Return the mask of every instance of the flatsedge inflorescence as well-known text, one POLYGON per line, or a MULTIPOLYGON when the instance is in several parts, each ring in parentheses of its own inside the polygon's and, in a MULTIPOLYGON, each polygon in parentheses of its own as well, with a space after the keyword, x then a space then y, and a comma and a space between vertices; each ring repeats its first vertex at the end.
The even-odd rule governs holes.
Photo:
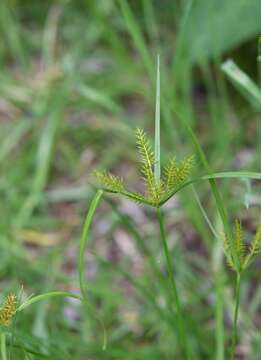
POLYGON ((137 128, 136 131, 136 141, 140 159, 140 170, 145 187, 145 193, 133 192, 127 190, 123 179, 108 172, 95 170, 93 174, 104 189, 106 191, 121 194, 139 203, 142 203, 157 207, 163 204, 180 185, 185 182, 190 174, 194 161, 194 156, 185 157, 179 164, 175 157, 171 158, 164 169, 162 178, 157 180, 154 173, 155 159, 155 155, 149 140, 144 130, 137 128))
POLYGON ((227 237, 228 236, 224 236, 224 249, 228 264, 230 268, 239 273, 245 270, 248 266, 253 260, 256 255, 261 252, 261 224, 257 229, 256 233, 253 237, 248 247, 244 244, 244 235, 241 222, 236 219, 234 227, 234 235, 230 242, 227 237))
POLYGON ((16 295, 12 294, 9 294, 3 304, 0 308, 0 325, 5 326, 10 326, 12 319, 16 312, 17 308, 17 299, 16 295))

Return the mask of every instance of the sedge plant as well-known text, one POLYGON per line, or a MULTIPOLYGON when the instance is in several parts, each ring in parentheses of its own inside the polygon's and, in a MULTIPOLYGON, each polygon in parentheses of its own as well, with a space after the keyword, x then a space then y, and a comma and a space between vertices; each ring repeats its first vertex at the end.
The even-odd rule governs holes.
POLYGON ((185 326, 185 322, 180 298, 173 270, 172 257, 168 245, 161 207, 172 195, 187 179, 190 174, 194 161, 194 155, 187 156, 181 162, 177 162, 176 157, 172 157, 164 168, 162 175, 161 170, 160 147, 160 83, 159 58, 158 56, 156 95, 155 124, 155 146, 153 151, 151 144, 144 130, 139 128, 136 129, 136 140, 140 161, 140 170, 145 189, 145 193, 136 192, 127 190, 123 179, 106 171, 94 171, 94 175, 101 186, 103 190, 99 190, 94 200, 94 207, 100 199, 103 191, 118 194, 126 197, 140 204, 147 205, 153 207, 156 211, 159 228, 160 238, 166 262, 169 281, 172 293, 172 299, 177 317, 177 327, 179 338, 184 354, 187 359, 191 358, 185 326))
MULTIPOLYGON (((140 204, 148 205, 155 208, 159 225, 160 237, 165 257, 170 285, 172 290, 173 302, 176 309, 178 330, 181 344, 186 355, 189 359, 189 353, 186 334, 184 317, 182 313, 182 308, 173 271, 172 259, 166 238, 166 234, 161 207, 169 197, 173 190, 185 182, 191 171, 194 157, 192 156, 185 157, 179 164, 174 156, 164 168, 163 176, 157 177, 161 173, 155 171, 156 161, 155 153, 152 149, 151 145, 147 136, 143 130, 138 128, 136 131, 137 146, 139 151, 141 167, 142 179, 145 185, 145 193, 134 192, 126 189, 123 179, 110 173, 103 171, 95 171, 94 174, 99 183, 101 184, 102 188, 98 193, 101 197, 103 191, 120 194, 129 198, 140 204)), ((156 167, 157 171, 161 168, 156 167)))
POLYGON ((251 263, 256 255, 261 252, 261 224, 258 228, 247 249, 244 240, 244 236, 242 226, 240 221, 236 219, 234 227, 234 232, 233 236, 230 240, 224 235, 224 250, 228 265, 234 271, 236 275, 235 298, 235 305, 233 321, 232 334, 230 353, 230 359, 234 360, 235 356, 236 347, 237 341, 237 326, 240 303, 240 292, 242 275, 251 263))

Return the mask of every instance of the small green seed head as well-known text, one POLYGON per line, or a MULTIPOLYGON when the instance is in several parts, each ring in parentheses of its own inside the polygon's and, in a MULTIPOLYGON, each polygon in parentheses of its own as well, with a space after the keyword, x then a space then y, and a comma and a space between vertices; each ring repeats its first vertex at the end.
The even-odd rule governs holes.
POLYGON ((11 293, 11 294, 8 295, 5 301, 0 309, 0 325, 6 326, 10 326, 11 322, 13 317, 16 312, 17 306, 17 300, 16 295, 15 295, 11 293))

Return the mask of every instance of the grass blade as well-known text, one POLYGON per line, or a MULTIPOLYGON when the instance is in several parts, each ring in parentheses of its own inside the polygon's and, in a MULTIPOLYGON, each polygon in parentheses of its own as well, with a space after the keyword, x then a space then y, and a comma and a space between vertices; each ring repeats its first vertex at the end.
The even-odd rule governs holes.
POLYGON ((215 201, 224 229, 224 230, 228 237, 228 239, 231 243, 232 248, 234 253, 236 264, 239 269, 240 264, 232 238, 232 232, 229 225, 228 217, 224 202, 218 188, 216 184, 215 177, 211 177, 213 172, 202 148, 193 130, 190 125, 186 122, 180 114, 178 114, 181 121, 189 135, 203 165, 209 175, 208 179, 215 201))
POLYGON ((156 89, 156 96, 155 117, 155 151, 154 149, 155 157, 154 172, 155 180, 158 184, 160 181, 161 164, 160 161, 160 55, 158 55, 157 58, 157 68, 156 89))
MULTIPOLYGON (((90 228, 92 223, 93 217, 100 202, 103 195, 103 190, 98 190, 95 195, 91 203, 88 211, 86 216, 80 242, 80 248, 79 252, 78 263, 79 281, 82 297, 84 303, 87 308, 91 308, 92 311, 95 312, 91 307, 88 300, 87 289, 85 282, 84 270, 85 266, 84 256, 89 237, 90 228)), ((101 326, 103 330, 103 344, 102 349, 105 350, 107 346, 107 336, 105 327, 103 322, 97 314, 95 316, 101 326)))
MULTIPOLYGON (((142 60, 145 68, 152 83, 154 84, 155 75, 154 74, 154 65, 152 59, 152 57, 144 39, 142 32, 136 20, 132 10, 129 4, 126 0, 118 0, 120 5, 121 11, 123 15, 126 26, 136 48, 139 53, 142 60)), ((168 139, 170 144, 173 144, 173 138, 174 128, 170 111, 164 96, 162 98, 163 107, 162 105, 163 123, 166 128, 168 139)), ((169 94, 169 90, 166 86, 167 80, 165 75, 161 71, 163 80, 162 83, 162 90, 165 95, 169 94)))
POLYGON ((134 43, 138 50, 141 56, 144 63, 146 69, 149 74, 150 78, 154 78, 154 73, 153 64, 151 60, 151 57, 147 48, 142 34, 134 16, 130 7, 127 1, 125 0, 119 0, 119 2, 124 19, 126 23, 128 29, 133 39, 134 43))
POLYGON ((91 203, 86 216, 82 233, 80 243, 80 247, 78 261, 79 282, 82 295, 84 300, 86 301, 87 299, 87 290, 85 282, 85 277, 84 272, 85 264, 84 257, 86 248, 89 238, 89 233, 91 224, 96 210, 101 199, 103 194, 103 190, 98 190, 95 195, 91 203))
POLYGON ((157 215, 160 231, 160 237, 162 244, 166 261, 167 269, 168 273, 169 281, 171 285, 173 300, 173 302, 175 305, 177 316, 177 327, 180 340, 185 355, 187 360, 191 359, 190 352, 188 345, 187 338, 184 315, 182 309, 178 291, 175 278, 173 272, 173 268, 171 259, 171 255, 169 249, 166 237, 165 230, 162 213, 159 207, 157 210, 157 215))
POLYGON ((17 310, 17 312, 21 312, 22 311, 29 306, 39 301, 48 300, 52 297, 68 297, 76 299, 80 301, 83 299, 79 296, 68 292, 58 291, 53 291, 55 292, 50 292, 31 297, 20 305, 17 310))
POLYGON ((31 191, 21 208, 19 213, 15 221, 14 227, 19 229, 23 227, 25 223, 28 219, 39 202, 41 195, 42 191, 43 191, 47 181, 52 159, 53 149, 55 145, 56 136, 59 130, 62 120, 62 116, 63 104, 59 104, 54 110, 49 117, 42 133, 37 151, 35 163, 36 168, 31 191))
POLYGON ((226 172, 214 173, 195 178, 185 182, 172 191, 168 196, 161 201, 160 205, 162 205, 165 203, 173 196, 182 189, 190 185, 203 181, 208 180, 208 181, 213 180, 220 178, 220 179, 231 178, 238 178, 242 179, 243 178, 247 178, 255 180, 261 180, 261 173, 256 172, 242 171, 234 171, 236 172, 228 171, 230 172, 226 172))
POLYGON ((258 76, 259 86, 261 89, 261 35, 258 39, 258 54, 257 58, 258 66, 258 76))
POLYGON ((256 110, 260 110, 261 108, 261 92, 257 85, 256 85, 250 77, 245 73, 231 60, 227 60, 226 62, 222 64, 222 70, 239 90, 242 94, 256 110))

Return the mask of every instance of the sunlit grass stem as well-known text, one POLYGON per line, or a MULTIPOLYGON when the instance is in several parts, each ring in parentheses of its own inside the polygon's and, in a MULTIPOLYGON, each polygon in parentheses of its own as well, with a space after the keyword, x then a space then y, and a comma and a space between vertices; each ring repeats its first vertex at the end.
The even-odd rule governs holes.
POLYGON ((180 342, 182 346, 183 350, 186 355, 186 359, 191 359, 187 341, 187 336, 185 328, 184 319, 181 306, 175 279, 173 272, 173 268, 171 260, 171 256, 169 250, 166 237, 163 217, 160 208, 157 208, 157 216, 159 224, 160 232, 160 237, 162 244, 166 261, 168 275, 171 286, 173 298, 174 303, 176 308, 177 316, 177 323, 180 342))

